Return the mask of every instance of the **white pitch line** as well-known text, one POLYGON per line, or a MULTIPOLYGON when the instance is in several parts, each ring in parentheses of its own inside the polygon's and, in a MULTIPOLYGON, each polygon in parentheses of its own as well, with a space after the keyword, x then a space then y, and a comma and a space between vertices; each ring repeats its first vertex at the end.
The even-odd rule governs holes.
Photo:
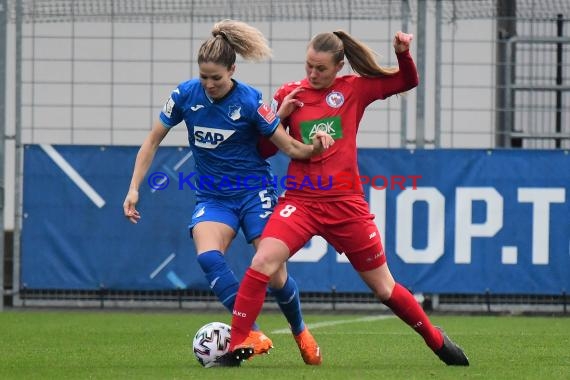
POLYGON ((52 159, 55 163, 85 194, 97 207, 102 208, 106 202, 83 178, 53 147, 52 145, 46 144, 40 144, 41 149, 52 159))
POLYGON ((152 279, 171 261, 173 260, 176 255, 174 254, 176 253, 171 253, 155 270, 151 273, 149 277, 152 279))
MULTIPOLYGON (((308 324, 311 330, 314 330, 319 328, 351 323, 366 322, 394 318, 394 316, 386 315, 381 315, 379 316, 370 316, 358 318, 349 319, 333 321, 328 321, 308 324)), ((287 328, 288 329, 280 329, 274 330, 269 333, 273 334, 287 334, 291 333, 291 330, 287 328)))

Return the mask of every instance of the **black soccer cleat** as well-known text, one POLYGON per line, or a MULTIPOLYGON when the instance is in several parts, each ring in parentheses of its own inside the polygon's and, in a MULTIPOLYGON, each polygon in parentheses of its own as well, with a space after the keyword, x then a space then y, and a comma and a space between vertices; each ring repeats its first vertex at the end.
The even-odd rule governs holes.
POLYGON ((442 334, 444 342, 442 347, 438 350, 434 351, 439 358, 447 365, 462 366, 469 366, 469 362, 467 357, 461 348, 449 338, 445 332, 440 328, 436 327, 442 334))
POLYGON ((227 367, 239 367, 243 361, 249 359, 254 353, 254 349, 251 347, 242 347, 234 349, 233 351, 228 352, 215 360, 216 366, 227 367))

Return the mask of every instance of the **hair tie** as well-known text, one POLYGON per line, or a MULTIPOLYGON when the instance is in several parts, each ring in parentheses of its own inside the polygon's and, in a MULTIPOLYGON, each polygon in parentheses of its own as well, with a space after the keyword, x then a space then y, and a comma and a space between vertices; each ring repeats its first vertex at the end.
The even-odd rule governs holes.
POLYGON ((229 42, 228 38, 225 32, 223 31, 219 31, 218 33, 217 31, 216 37, 219 36, 220 36, 227 42, 229 42))

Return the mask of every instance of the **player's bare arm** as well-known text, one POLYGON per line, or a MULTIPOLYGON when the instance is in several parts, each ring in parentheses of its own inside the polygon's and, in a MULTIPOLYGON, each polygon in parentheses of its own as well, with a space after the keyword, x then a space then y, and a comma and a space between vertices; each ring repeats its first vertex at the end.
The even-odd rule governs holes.
POLYGON ((327 133, 323 131, 319 131, 312 137, 312 145, 305 144, 292 138, 285 130, 280 123, 275 132, 270 139, 279 149, 292 158, 301 160, 310 158, 310 157, 321 154, 328 149, 334 144, 334 139, 327 133))
POLYGON ((169 131, 169 129, 165 128, 160 121, 157 121, 141 146, 137 155, 135 163, 132 177, 128 192, 123 204, 123 209, 125 217, 131 222, 136 224, 141 217, 139 212, 136 208, 139 198, 139 187, 153 160, 156 151, 159 145, 169 131))

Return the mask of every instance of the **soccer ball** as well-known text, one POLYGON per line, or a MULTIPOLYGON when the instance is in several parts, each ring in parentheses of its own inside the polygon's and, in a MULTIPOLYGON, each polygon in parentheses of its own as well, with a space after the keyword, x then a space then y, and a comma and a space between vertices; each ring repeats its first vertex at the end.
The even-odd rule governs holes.
POLYGON ((201 327, 196 333, 193 340, 193 351, 196 358, 201 365, 207 368, 218 366, 215 362, 216 359, 228 352, 230 344, 231 331, 231 327, 225 323, 217 322, 211 322, 201 327))

